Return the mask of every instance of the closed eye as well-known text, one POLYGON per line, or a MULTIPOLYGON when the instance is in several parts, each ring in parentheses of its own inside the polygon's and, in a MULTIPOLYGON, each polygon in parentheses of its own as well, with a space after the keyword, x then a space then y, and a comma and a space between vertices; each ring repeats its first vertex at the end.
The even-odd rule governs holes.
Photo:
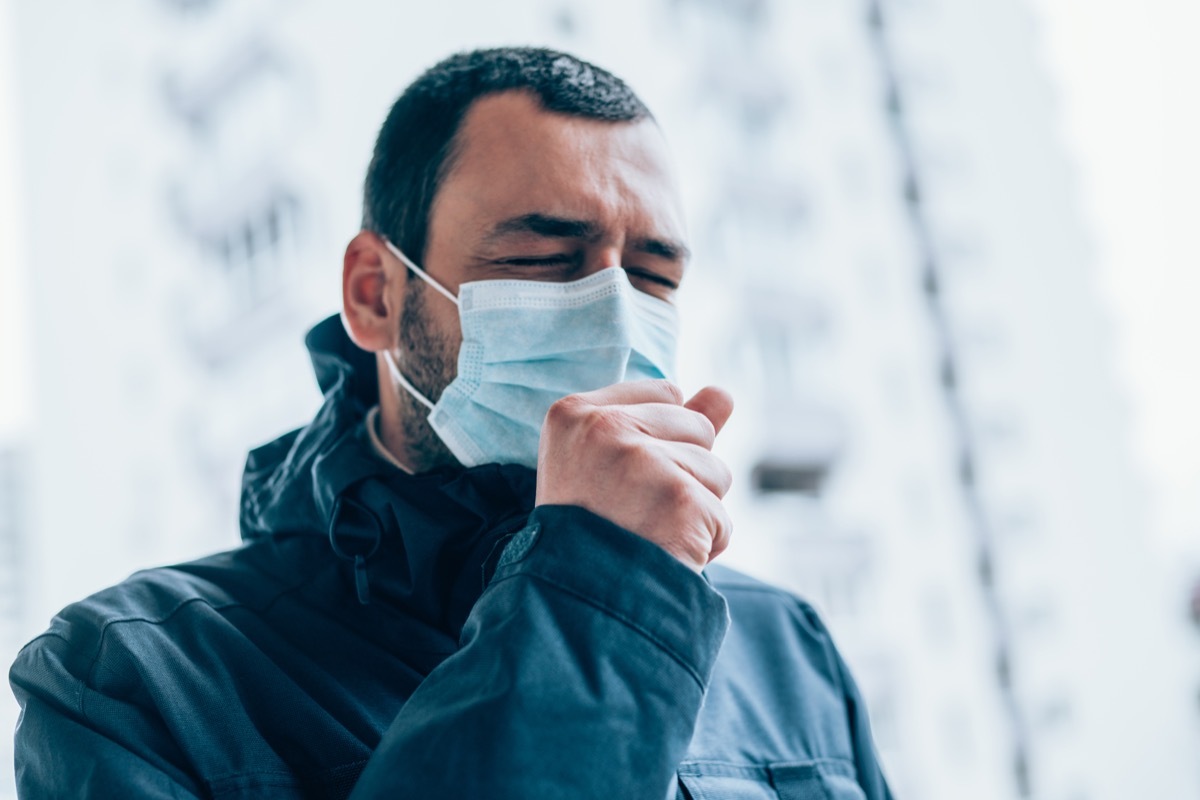
POLYGON ((533 257, 519 257, 500 259, 495 263, 508 265, 523 266, 553 265, 569 263, 573 263, 575 258, 566 254, 555 254, 557 255, 533 257))
POLYGON ((625 267, 626 271, 632 278, 643 279, 674 290, 678 290, 678 283, 667 278, 657 273, 642 269, 630 267, 625 267))

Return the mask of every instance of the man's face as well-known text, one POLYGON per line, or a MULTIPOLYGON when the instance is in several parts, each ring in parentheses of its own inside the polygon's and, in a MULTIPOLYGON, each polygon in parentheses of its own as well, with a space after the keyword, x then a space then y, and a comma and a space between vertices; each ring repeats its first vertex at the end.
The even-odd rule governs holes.
MULTIPOLYGON (((424 270, 456 296, 463 282, 509 278, 558 282, 573 281, 613 266, 624 266, 634 288, 671 302, 682 279, 687 256, 679 201, 660 131, 652 121, 608 122, 545 112, 532 96, 519 91, 483 97, 468 112, 459 131, 457 155, 431 207, 424 270)), ((454 377, 461 333, 456 306, 412 275, 396 290, 405 292, 397 361, 416 387, 435 400, 454 377)), ((424 421, 426 410, 402 392, 401 416, 407 442, 428 466, 457 463, 424 421)))

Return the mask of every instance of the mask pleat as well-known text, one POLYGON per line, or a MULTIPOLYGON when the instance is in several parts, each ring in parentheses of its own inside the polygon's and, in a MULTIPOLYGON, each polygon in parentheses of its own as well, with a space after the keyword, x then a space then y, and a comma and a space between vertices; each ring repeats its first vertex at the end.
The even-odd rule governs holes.
POLYGON ((522 464, 535 468, 541 427, 548 408, 560 398, 630 380, 672 376, 678 322, 672 305, 634 290, 622 268, 610 268, 575 282, 559 284, 516 280, 482 281, 460 285, 459 307, 463 339, 457 378, 448 386, 430 414, 429 423, 466 467, 489 462, 522 464))

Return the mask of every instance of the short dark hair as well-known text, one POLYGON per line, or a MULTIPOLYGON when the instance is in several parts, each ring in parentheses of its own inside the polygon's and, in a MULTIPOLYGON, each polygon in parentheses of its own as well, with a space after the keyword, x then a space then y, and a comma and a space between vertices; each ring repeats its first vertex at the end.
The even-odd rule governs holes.
POLYGON ((460 53, 441 61, 416 79, 395 102, 380 130, 364 184, 363 228, 386 237, 414 259, 424 262, 429 213, 437 191, 453 163, 457 131, 472 103, 483 96, 511 90, 530 91, 547 111, 607 121, 636 121, 653 116, 628 85, 607 71, 568 54, 541 48, 496 48, 460 53))

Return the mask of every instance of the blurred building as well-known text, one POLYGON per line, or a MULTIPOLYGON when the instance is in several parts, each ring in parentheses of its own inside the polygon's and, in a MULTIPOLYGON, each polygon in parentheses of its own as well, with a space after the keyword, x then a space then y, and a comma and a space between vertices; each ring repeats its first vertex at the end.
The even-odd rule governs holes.
POLYGON ((306 327, 339 307, 341 248, 357 229, 360 185, 376 130, 394 96, 420 70, 456 48, 529 41, 572 49, 628 78, 656 112, 678 157, 698 259, 685 294, 684 388, 718 381, 734 391, 739 407, 720 443, 739 480, 728 501, 738 528, 729 561, 804 594, 824 613, 866 693, 886 765, 899 797, 1073 800, 1197 796, 1195 688, 1176 670, 1182 647, 1143 544, 1143 497, 1124 445, 1125 416, 1107 364, 1108 341, 1066 163, 1054 134, 1054 97, 1035 60, 1036 31, 1017 0, 974 1, 691 0, 408 4, 193 0, 58 2, 17 4, 21 134, 38 404, 26 459, 23 522, 9 525, 26 576, 10 615, 21 639, 37 634, 57 607, 145 567, 235 545, 239 467, 247 448, 305 421, 319 401, 300 340, 306 327))
POLYGON ((704 49, 695 53, 696 73, 715 111, 689 126, 741 144, 704 147, 732 156, 713 170, 716 201, 702 231, 724 244, 704 251, 741 269, 712 279, 720 322, 707 349, 742 393, 738 460, 750 485, 736 499, 741 563, 813 597, 830 617, 865 686, 899 794, 917 797, 1119 798, 1142 795, 1197 796, 1196 717, 1190 684, 1180 667, 1185 642, 1151 560, 1143 494, 1126 444, 1127 421, 1108 362, 1112 350, 1064 155, 1056 137, 1053 96, 1036 60, 1036 30, 1021 4, 1001 1, 957 6, 933 3, 702 3, 680 4, 704 49))
MULTIPOLYGON (((29 538, 28 521, 25 511, 26 472, 25 453, 17 446, 0 442, 0 646, 5 654, 13 654, 24 640, 19 623, 24 613, 24 602, 28 589, 26 582, 27 573, 23 547, 29 538)), ((12 736, 0 737, 0 763, 12 764, 12 736)), ((14 719, 15 703, 10 700, 3 704, 4 713, 0 717, 7 729, 11 730, 14 719)), ((0 797, 8 796, 12 788, 6 782, 0 785, 0 797)))

